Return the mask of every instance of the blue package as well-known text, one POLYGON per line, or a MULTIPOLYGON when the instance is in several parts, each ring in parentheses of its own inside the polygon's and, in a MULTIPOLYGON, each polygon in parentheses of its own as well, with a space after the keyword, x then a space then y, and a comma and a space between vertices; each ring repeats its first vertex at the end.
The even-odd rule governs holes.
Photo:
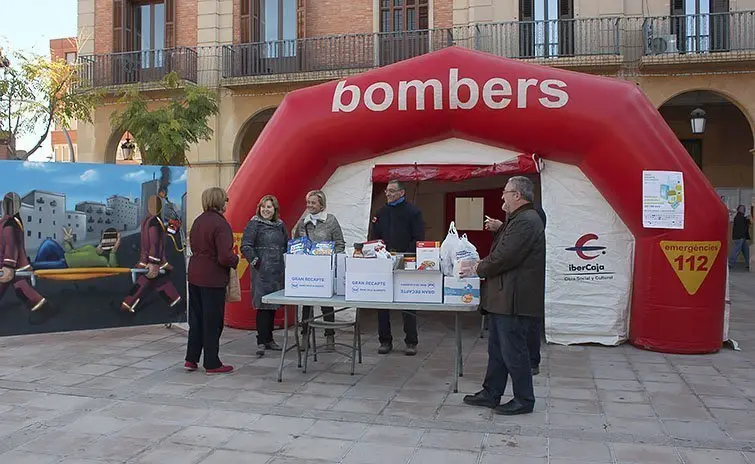
POLYGON ((313 243, 310 249, 310 254, 315 255, 334 255, 335 243, 332 241, 324 241, 322 242, 317 242, 313 243))
POLYGON ((312 244, 308 237, 302 237, 294 239, 288 241, 288 254, 299 255, 305 254, 309 254, 312 244))

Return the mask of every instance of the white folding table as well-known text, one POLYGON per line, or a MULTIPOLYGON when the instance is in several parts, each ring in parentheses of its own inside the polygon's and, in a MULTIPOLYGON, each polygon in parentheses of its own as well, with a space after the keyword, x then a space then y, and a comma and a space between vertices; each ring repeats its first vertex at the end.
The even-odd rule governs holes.
MULTIPOLYGON (((477 311, 477 305, 426 303, 371 302, 365 301, 346 301, 344 296, 338 295, 328 298, 300 297, 286 297, 284 289, 264 296, 261 302, 269 304, 298 306, 300 308, 304 306, 347 307, 354 307, 357 312, 361 309, 414 310, 421 312, 454 312, 455 347, 453 387, 453 392, 458 393, 458 377, 463 376, 462 344, 459 317, 459 313, 469 313, 477 311)), ((301 354, 299 350, 299 320, 298 311, 296 311, 294 323, 295 345, 288 347, 288 311, 284 311, 284 338, 277 381, 282 382, 282 374, 286 353, 292 349, 296 349, 298 360, 298 367, 301 367, 301 354)))

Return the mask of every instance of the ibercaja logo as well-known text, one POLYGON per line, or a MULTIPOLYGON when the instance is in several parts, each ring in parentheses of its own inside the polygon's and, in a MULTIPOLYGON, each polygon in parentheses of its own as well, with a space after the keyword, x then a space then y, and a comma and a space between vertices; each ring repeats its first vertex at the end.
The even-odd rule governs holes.
POLYGON ((594 233, 587 233, 578 238, 573 246, 565 248, 566 251, 574 252, 576 256, 580 260, 580 264, 569 263, 566 275, 566 280, 599 280, 610 279, 614 273, 606 270, 606 266, 599 261, 594 261, 607 253, 607 247, 599 244, 599 236, 594 233))

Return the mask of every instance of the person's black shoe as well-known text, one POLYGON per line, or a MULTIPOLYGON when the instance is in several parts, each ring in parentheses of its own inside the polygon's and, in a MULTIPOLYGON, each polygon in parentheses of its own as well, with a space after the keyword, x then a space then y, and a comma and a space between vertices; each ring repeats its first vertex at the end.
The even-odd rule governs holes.
POLYGON ((463 401, 466 405, 479 406, 491 408, 497 408, 500 402, 500 399, 495 399, 489 395, 487 391, 482 390, 472 395, 468 395, 464 396, 463 401))
POLYGON ((378 353, 381 354, 387 354, 392 351, 393 348, 391 343, 381 343, 380 348, 379 346, 378 353))
POLYGON ((405 350, 405 355, 410 356, 415 356, 417 353, 417 345, 415 344, 407 344, 405 350))
POLYGON ((538 375, 540 372, 539 366, 532 366, 531 371, 533 376, 538 375))
POLYGON ((495 413, 503 415, 513 415, 528 414, 533 412, 534 408, 534 403, 530 404, 526 404, 516 399, 513 399, 508 402, 495 408, 495 413))
POLYGON ((274 340, 270 342, 264 345, 267 350, 276 351, 281 351, 282 349, 283 348, 279 345, 278 345, 274 340))

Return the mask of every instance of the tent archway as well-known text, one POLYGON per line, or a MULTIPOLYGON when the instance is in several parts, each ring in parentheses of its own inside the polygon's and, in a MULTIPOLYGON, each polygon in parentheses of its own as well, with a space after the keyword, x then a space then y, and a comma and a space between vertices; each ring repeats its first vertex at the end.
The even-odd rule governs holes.
POLYGON ((660 246, 661 240, 726 242, 727 215, 723 204, 647 97, 632 83, 539 66, 459 48, 451 47, 346 79, 299 90, 288 94, 269 122, 229 188, 230 198, 249 198, 253 201, 232 203, 228 215, 234 232, 240 233, 254 211, 255 200, 268 192, 278 196, 284 219, 290 227, 300 214, 303 195, 310 189, 322 187, 339 166, 452 137, 525 153, 536 153, 544 159, 577 166, 633 232, 636 241, 629 341, 643 348, 684 354, 717 351, 722 343, 726 265, 723 256, 713 261, 703 284, 693 296, 685 290, 660 246), (645 169, 683 172, 687 202, 696 207, 686 209, 684 230, 642 228, 642 173, 645 169))

